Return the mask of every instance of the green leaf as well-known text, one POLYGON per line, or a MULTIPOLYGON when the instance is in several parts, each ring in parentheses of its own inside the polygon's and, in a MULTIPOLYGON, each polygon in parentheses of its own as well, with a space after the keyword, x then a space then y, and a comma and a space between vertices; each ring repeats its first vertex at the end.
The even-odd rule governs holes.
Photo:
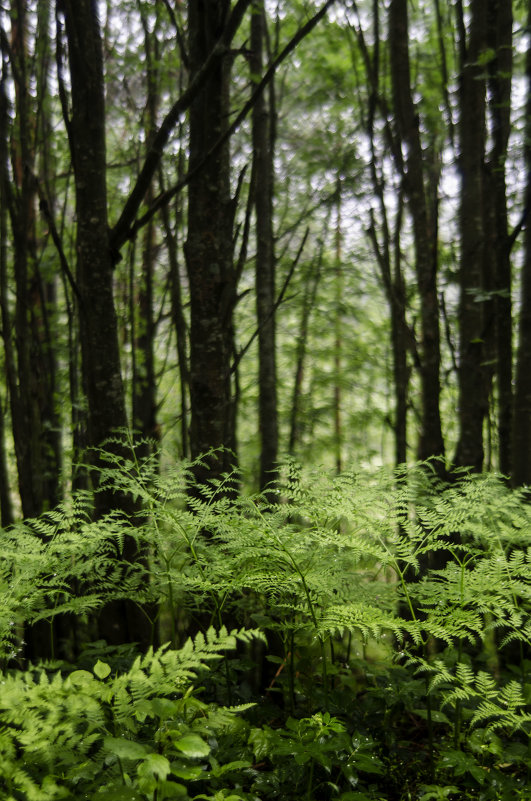
POLYGON ((84 670, 75 670, 68 676, 68 680, 75 685, 85 685, 90 683, 94 680, 93 674, 88 671, 84 670))
POLYGON ((111 785, 107 785, 99 788, 92 797, 94 801, 134 801, 134 799, 138 799, 138 789, 133 787, 129 787, 122 784, 114 783, 111 785))
POLYGON ((227 772, 236 771, 240 771, 247 768, 251 767, 252 763, 246 760, 238 760, 231 762, 218 766, 211 768, 211 776, 218 778, 227 772))
POLYGON ((210 752, 210 747, 199 735, 193 734, 187 734, 174 742, 174 745, 184 754, 189 757, 206 757, 210 752))
POLYGON ((111 667, 106 663, 98 660, 94 666, 93 670, 95 675, 100 679, 104 679, 110 675, 111 671, 111 667))
POLYGON ((165 698, 156 697, 151 700, 151 707, 154 714, 163 720, 175 715, 178 708, 178 702, 165 698))
POLYGON ((187 789, 184 785, 173 781, 161 781, 157 787, 158 793, 157 797, 161 799, 182 797, 185 796, 188 798, 187 789))
POLYGON ((200 766, 192 765, 186 765, 182 763, 172 762, 171 765, 171 773, 178 778, 188 781, 194 781, 204 777, 205 774, 203 770, 200 766))
MULTIPOLYGON (((438 710, 431 710, 431 721, 435 723, 440 723, 451 724, 451 722, 447 716, 442 712, 438 710)), ((420 708, 413 710, 413 713, 419 717, 426 720, 428 719, 428 710, 420 708)))
POLYGON ((116 755, 119 759, 124 759, 139 760, 145 758, 148 753, 148 749, 143 745, 134 741, 123 738, 106 737, 104 740, 104 745, 105 749, 116 755))
POLYGON ((142 765, 142 772, 144 775, 148 773, 157 778, 164 781, 170 772, 170 764, 168 759, 162 755, 152 752, 146 756, 142 765))

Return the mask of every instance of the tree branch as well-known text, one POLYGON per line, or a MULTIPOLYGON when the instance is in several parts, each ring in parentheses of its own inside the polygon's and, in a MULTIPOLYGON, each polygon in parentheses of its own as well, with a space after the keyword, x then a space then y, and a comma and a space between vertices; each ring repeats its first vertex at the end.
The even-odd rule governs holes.
POLYGON ((172 131, 183 113, 187 110, 206 82, 218 58, 226 52, 252 0, 238 0, 220 37, 202 66, 194 76, 188 87, 174 104, 162 122, 154 137, 140 173, 117 222, 110 232, 110 247, 116 258, 120 249, 125 242, 132 237, 132 223, 150 185, 172 131))
MULTIPOLYGON (((175 185, 158 196, 148 211, 133 224, 134 217, 149 183, 145 186, 132 214, 133 205, 130 201, 138 186, 146 165, 142 171, 118 222, 111 232, 111 243, 112 249, 118 251, 127 240, 133 238, 140 229, 146 225, 162 206, 166 204, 187 185, 203 168, 205 164, 223 145, 239 127, 254 105, 257 99, 271 80, 280 64, 290 55, 297 46, 313 29, 324 16, 336 0, 327 0, 320 10, 304 25, 296 33, 272 63, 260 81, 249 99, 244 105, 229 128, 219 138, 202 160, 175 185), (129 213, 125 212, 129 206, 129 213)), ((201 71, 203 73, 207 64, 212 59, 210 55, 201 71)), ((189 104, 184 108, 180 109, 179 114, 187 108, 189 104)), ((158 159, 163 154, 161 150, 158 159)), ((233 14, 237 11, 235 6, 233 14)))

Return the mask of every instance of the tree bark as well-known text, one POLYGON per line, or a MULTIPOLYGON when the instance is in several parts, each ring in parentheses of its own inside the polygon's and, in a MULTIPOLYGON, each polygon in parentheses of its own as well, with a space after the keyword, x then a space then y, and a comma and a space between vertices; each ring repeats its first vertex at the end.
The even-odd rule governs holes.
MULTIPOLYGON (((82 365, 88 408, 88 443, 95 456, 95 468, 101 464, 101 448, 105 446, 124 456, 128 451, 115 437, 127 428, 124 392, 121 376, 117 324, 113 295, 113 261, 111 253, 107 215, 104 82, 100 32, 94 0, 66 0, 63 4, 69 57, 72 101, 71 142, 76 192, 77 236, 77 277, 82 365)), ((151 627, 144 612, 130 600, 110 603, 99 618, 100 634, 110 643, 138 641, 146 647, 152 640, 151 627)), ((139 509, 128 494, 105 491, 95 493, 96 514, 99 518, 111 510, 120 510, 133 519, 139 509)), ((133 538, 126 538, 122 555, 126 561, 135 562, 139 557, 133 538)))
POLYGON ((511 88, 513 65, 512 32, 513 19, 512 10, 512 0, 489 0, 488 19, 488 33, 489 47, 496 55, 489 63, 488 87, 492 142, 487 168, 488 191, 487 196, 490 202, 494 246, 491 250, 494 266, 495 357, 496 361, 498 434, 499 448, 499 469, 505 476, 510 476, 512 467, 511 450, 512 409, 513 405, 512 374, 513 361, 512 342, 512 307, 511 300, 512 276, 508 230, 506 171, 505 167, 511 124, 511 88))
MULTIPOLYGON (((156 259, 156 229, 154 220, 150 220, 144 230, 142 238, 142 258, 140 280, 132 280, 131 297, 133 303, 131 322, 133 328, 132 347, 134 369, 132 391, 132 425, 137 454, 140 459, 148 457, 159 438, 159 429, 157 421, 157 387, 156 383, 154 350, 156 327, 154 316, 154 294, 153 289, 156 259)), ((146 119, 145 131, 146 151, 149 152, 156 133, 157 113, 159 104, 158 75, 158 63, 159 57, 156 33, 150 33, 144 14, 140 8, 142 25, 144 32, 144 48, 146 63, 146 79, 147 91, 145 115, 146 119)), ((146 204, 151 206, 154 196, 153 182, 149 185, 146 195, 146 204)))
MULTIPOLYGON (((524 234, 524 256, 521 275, 521 293, 518 346, 517 352, 512 437, 512 454, 513 458, 512 481, 513 486, 531 485, 531 224, 528 216, 524 234)), ((526 169, 526 183, 524 205, 527 210, 531 209, 531 42, 529 43, 526 56, 526 73, 527 89, 526 112, 526 126, 524 140, 524 154, 526 169)), ((531 30, 531 6, 528 11, 527 26, 531 30)))
POLYGON ((3 278, 2 316, 7 378, 21 503, 24 516, 33 517, 56 504, 60 495, 61 452, 55 387, 56 362, 48 316, 47 304, 51 283, 44 280, 38 269, 38 236, 36 212, 35 147, 37 119, 44 120, 46 116, 46 87, 42 85, 41 76, 49 47, 47 17, 40 9, 34 53, 28 53, 28 12, 25 0, 13 0, 10 10, 11 34, 9 56, 14 88, 13 118, 9 120, 7 95, 3 97, 3 139, 9 142, 11 162, 11 177, 4 157, 2 167, 6 205, 10 216, 13 247, 13 279, 15 290, 14 308, 10 305, 8 285, 10 279, 7 263, 3 278), (35 79, 40 90, 38 109, 30 88, 35 79))
POLYGON ((403 165, 399 163, 399 168, 403 170, 404 188, 407 197, 413 225, 416 276, 420 301, 421 332, 420 353, 421 406, 422 410, 421 429, 418 446, 418 459, 423 460, 445 453, 440 414, 440 346, 439 309, 437 289, 437 231, 436 208, 428 203, 428 186, 431 182, 424 160, 420 135, 418 112, 413 101, 410 72, 409 45, 409 29, 407 0, 391 0, 389 11, 390 50, 393 100, 398 136, 406 151, 403 165))
POLYGON ((459 280, 460 287, 459 318, 460 339, 458 373, 459 409, 459 437, 454 461, 456 465, 469 467, 477 471, 481 470, 484 456, 483 439, 483 426, 488 410, 488 400, 490 388, 490 371, 485 367, 486 340, 489 334, 486 327, 485 301, 480 294, 489 287, 485 285, 484 178, 485 131, 485 67, 480 64, 480 56, 486 47, 487 21, 487 4, 482 0, 472 0, 468 40, 460 42, 461 68, 459 95, 460 114, 459 129, 461 188, 459 217, 460 231, 460 257, 459 280))
MULTIPOLYGON (((275 298, 275 261, 273 219, 275 116, 274 99, 274 85, 272 81, 269 86, 269 104, 263 92, 256 100, 252 115, 252 137, 253 147, 256 224, 256 259, 255 274, 259 367, 258 385, 259 393, 260 474, 260 490, 263 491, 276 480, 278 469, 278 417, 277 400, 275 298)), ((263 0, 255 0, 252 7, 250 43, 252 49, 249 59, 252 81, 256 82, 262 76, 265 26, 265 12, 263 0)))
MULTIPOLYGON (((233 329, 232 316, 236 298, 236 277, 233 262, 233 233, 234 203, 230 194, 230 163, 228 142, 204 163, 190 183, 188 195, 188 228, 185 252, 190 291, 190 317, 191 323, 190 368, 191 423, 190 436, 191 454, 194 459, 209 453, 202 464, 196 462, 195 477, 198 486, 220 476, 236 465, 235 401, 231 384, 231 360, 233 352, 233 329)), ((228 54, 216 54, 210 74, 190 106, 189 135, 189 170, 201 163, 228 124, 230 108, 229 85, 230 66, 228 54)), ((224 28, 230 9, 230 0, 190 0, 188 7, 188 32, 191 82, 200 71, 224 28)))
MULTIPOLYGON (((0 82, 0 307, 2 311, 2 323, 5 327, 6 320, 3 313, 7 303, 6 295, 8 258, 7 247, 8 225, 8 193, 7 189, 8 167, 8 148, 7 99, 4 89, 4 78, 3 73, 0 82)), ((2 407, 0 411, 0 520, 2 527, 6 527, 14 523, 14 514, 9 482, 5 445, 5 413, 2 399, 2 407)), ((6 350, 4 357, 7 369, 8 356, 6 350)), ((6 338, 6 332, 4 328, 4 342, 9 342, 9 338, 6 338)), ((8 386, 5 391, 9 391, 8 386)))

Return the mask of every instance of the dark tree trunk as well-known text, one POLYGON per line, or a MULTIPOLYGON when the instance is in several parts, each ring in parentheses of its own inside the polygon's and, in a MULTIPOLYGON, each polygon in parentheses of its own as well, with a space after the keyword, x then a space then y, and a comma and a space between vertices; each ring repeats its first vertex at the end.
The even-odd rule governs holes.
POLYGON ((459 436, 455 458, 456 465, 481 470, 484 456, 483 439, 483 425, 487 414, 490 385, 490 372, 485 366, 488 333, 485 305, 480 293, 489 287, 485 287, 484 178, 485 130, 485 69, 480 63, 480 54, 486 48, 487 20, 487 5, 484 0, 473 0, 467 41, 461 42, 461 69, 459 95, 460 115, 459 128, 461 188, 459 217, 460 225, 460 264, 459 279, 460 287, 459 320, 460 339, 458 373, 459 405, 459 436))
POLYGON ((413 101, 411 84, 409 52, 409 33, 407 0, 391 0, 389 8, 389 27, 393 100, 398 136, 406 151, 404 164, 398 164, 404 176, 404 188, 407 198, 413 225, 416 276, 420 301, 421 334, 420 353, 421 406, 422 410, 421 429, 418 447, 418 458, 422 460, 445 454, 440 415, 440 346, 439 309, 437 287, 437 234, 436 207, 428 202, 428 189, 433 179, 428 173, 430 167, 425 165, 420 135, 418 111, 413 101))
POLYGON ((512 349, 512 323, 511 292, 512 280, 510 254, 508 238, 508 219, 505 163, 511 126, 511 84, 513 64, 512 33, 512 0, 489 0, 488 25, 489 46, 496 56, 489 64, 488 82, 492 140, 488 166, 488 197, 490 201, 494 245, 491 251, 494 262, 494 277, 495 347, 498 412, 499 468, 504 475, 509 476, 512 468, 511 451, 512 409, 513 404, 512 377, 513 356, 512 349))
MULTIPOLYGON (((35 145, 37 116, 42 122, 46 117, 46 89, 41 80, 49 48, 47 15, 39 12, 35 53, 29 56, 27 39, 28 17, 24 0, 14 0, 11 5, 11 66, 14 83, 14 113, 10 134, 12 186, 6 195, 10 216, 14 249, 13 266, 16 299, 12 314, 7 294, 8 276, 6 272, 2 308, 7 374, 22 511, 25 517, 36 516, 57 503, 60 495, 61 452, 55 390, 56 359, 48 315, 48 303, 53 306, 54 298, 50 296, 52 281, 43 280, 39 272, 37 255, 38 243, 36 212, 35 145), (30 87, 37 74, 41 106, 38 115, 30 87), (14 346, 8 342, 14 332, 14 346)), ((6 172, 4 181, 10 181, 6 172)))
POLYGON ((113 263, 110 252, 107 213, 105 134, 105 113, 103 87, 103 70, 100 35, 94 4, 91 0, 77 0, 64 3, 72 89, 72 113, 71 126, 73 149, 72 155, 76 188, 77 233, 77 284, 80 295, 80 331, 83 365, 89 411, 88 432, 91 446, 98 447, 109 437, 127 425, 119 356, 116 315, 113 298, 113 263))
MULTIPOLYGON (((14 89, 14 107, 9 114, 7 96, 2 89, 1 105, 2 175, 2 260, 0 280, 0 297, 7 383, 22 512, 25 517, 35 517, 59 503, 61 490, 61 436, 56 393, 57 365, 53 325, 55 307, 54 278, 40 273, 38 253, 40 242, 37 216, 36 141, 49 122, 47 79, 47 65, 49 58, 49 9, 39 7, 33 52, 29 52, 28 33, 30 26, 28 4, 22 0, 14 0, 10 6, 11 38, 8 52, 14 89), (13 249, 12 263, 8 263, 5 245, 7 235, 7 210, 10 218, 13 249), (13 282, 15 290, 14 304, 9 300, 13 282), (8 141, 11 159, 10 170, 8 164, 8 141), (36 81, 38 101, 32 87, 36 81)), ((26 655, 33 659, 53 655, 49 625, 42 622, 26 628, 26 655)), ((12 523, 5 454, 2 450, 0 472, 3 524, 12 523)), ((41 173, 45 170, 49 141, 42 143, 38 165, 41 173)), ((4 436, 4 423, 2 418, 2 443, 4 436)))
MULTIPOLYGON (((133 305, 131 319, 133 334, 132 350, 133 354, 132 421, 134 436, 138 443, 136 447, 139 458, 147 458, 151 452, 154 444, 159 438, 159 430, 157 420, 157 388, 155 372, 154 345, 156 330, 154 315, 154 299, 153 286, 155 271, 157 243, 155 222, 152 218, 144 229, 142 240, 142 263, 140 281, 132 281, 131 294, 133 305)), ((145 140, 147 153, 150 149, 156 132, 157 112, 159 104, 158 75, 158 62, 159 58, 156 34, 151 34, 141 9, 141 17, 144 30, 144 48, 146 63, 147 96, 145 113, 146 121, 145 140)), ((153 182, 147 190, 145 202, 148 207, 152 204, 154 197, 153 182)))
MULTIPOLYGON (((289 456, 295 456, 298 447, 302 440, 304 427, 303 412, 303 391, 305 368, 308 349, 309 332, 312 309, 314 308, 321 276, 321 271, 323 255, 323 244, 321 251, 310 266, 307 277, 305 281, 300 319, 296 344, 295 373, 290 408, 290 415, 288 449, 289 456)), ((321 239, 324 244, 325 236, 321 239)))
POLYGON ((400 237, 403 213, 403 197, 399 195, 396 219, 392 238, 389 228, 387 212, 382 185, 377 175, 376 166, 374 163, 372 171, 375 193, 378 198, 382 215, 381 228, 381 243, 377 234, 374 213, 372 217, 369 232, 390 309, 391 325, 391 337, 395 406, 394 432, 395 444, 395 466, 405 464, 407 457, 407 411, 410 375, 410 369, 408 363, 408 353, 413 337, 408 327, 406 317, 406 298, 400 243, 400 237))
POLYGON ((335 467, 337 474, 340 474, 343 468, 342 449, 343 429, 342 422, 342 362, 343 340, 343 316, 342 312, 343 302, 342 240, 341 198, 342 190, 341 180, 338 176, 337 183, 337 194, 334 265, 334 307, 334 376, 333 399, 334 425, 334 445, 335 467))
MULTIPOLYGON (((5 94, 2 75, 0 86, 0 307, 3 311, 7 304, 6 291, 8 258, 7 247, 8 225, 8 193, 7 188, 8 166, 8 133, 7 98, 5 94)), ((12 524, 14 520, 13 508, 9 482, 5 444, 5 411, 3 398, 1 399, 0 418, 0 521, 3 528, 12 524)), ((4 328, 4 342, 9 341, 4 328)), ((5 318, 2 312, 2 323, 5 327, 5 318)), ((8 356, 6 351, 5 358, 7 367, 8 356)))
MULTIPOLYGON (((256 215, 256 302, 258 333, 259 373, 259 427, 261 447, 260 456, 260 491, 276 480, 278 453, 278 428, 275 324, 275 264, 273 216, 275 115, 274 100, 274 84, 269 84, 269 104, 262 93, 253 106, 252 125, 253 156, 254 164, 254 196, 256 215)), ((263 60, 265 25, 265 13, 263 0, 255 0, 252 9, 249 65, 254 82, 263 74, 263 60)))
MULTIPOLYGON (((203 465, 196 465, 195 476, 198 484, 217 478, 236 464, 235 402, 231 384, 231 362, 233 351, 233 332, 232 315, 236 299, 236 279, 233 261, 233 233, 234 203, 230 194, 230 163, 228 142, 209 158, 190 182, 188 196, 188 230, 185 252, 190 291, 190 316, 191 324, 190 367, 191 420, 190 441, 192 458, 211 452, 203 465)), ((201 163, 228 124, 230 108, 229 87, 230 55, 217 53, 211 72, 190 107, 189 152, 189 169, 193 170, 201 163)), ((188 7, 188 31, 191 80, 201 68, 224 28, 230 8, 230 0, 190 0, 188 7)))
MULTIPOLYGON (((99 25, 93 0, 64 0, 64 9, 69 56, 72 99, 71 142, 76 191, 77 235, 77 279, 83 376, 88 406, 88 445, 95 450, 95 467, 99 465, 98 449, 119 432, 123 432, 127 425, 124 394, 120 366, 116 316, 113 297, 113 267, 107 218, 105 131, 105 111, 103 85, 103 65, 99 25)), ((143 611, 130 601, 108 604, 99 621, 100 634, 111 643, 140 641, 144 647, 151 642, 151 628, 143 611)), ((101 516, 113 509, 118 509, 129 515, 136 515, 138 508, 128 495, 106 491, 96 493, 96 515, 101 516)), ((133 538, 125 538, 123 557, 131 563, 139 558, 133 538)), ((116 441, 107 447, 124 455, 127 450, 116 441)))
POLYGON ((367 117, 364 123, 369 138, 371 150, 370 173, 379 216, 378 224, 376 211, 371 210, 371 220, 368 232, 379 268, 390 311, 395 411, 394 419, 395 465, 405 464, 407 457, 407 416, 410 370, 408 363, 408 351, 412 350, 415 361, 418 367, 418 356, 413 334, 409 330, 406 318, 406 289, 402 266, 401 236, 404 208, 404 187, 398 194, 398 203, 392 232, 386 200, 385 174, 377 147, 377 138, 375 134, 375 122, 377 109, 382 113, 387 141, 390 145, 401 174, 403 173, 403 162, 399 156, 400 142, 393 134, 388 117, 388 111, 382 100, 380 70, 381 66, 380 47, 380 18, 378 0, 373 1, 373 28, 374 48, 368 49, 361 27, 357 29, 356 35, 364 60, 368 91, 367 117))
MULTIPOLYGON (((131 283, 131 297, 132 301, 131 318, 133 340, 132 344, 133 360, 132 389, 132 424, 137 454, 140 459, 148 457, 158 436, 155 366, 154 362, 154 347, 155 331, 153 286, 156 244, 154 223, 150 222, 143 231, 141 273, 137 281, 133 266, 133 279, 131 283)), ((153 194, 151 189, 147 195, 148 203, 153 194)))
MULTIPOLYGON (((182 221, 182 211, 181 206, 177 197, 175 233, 172 229, 168 207, 164 206, 161 210, 162 221, 165 235, 165 241, 169 263, 172 315, 176 337, 176 341, 180 386, 181 416, 180 420, 181 442, 181 459, 190 457, 188 421, 189 407, 189 390, 188 327, 184 311, 182 283, 177 236, 177 232, 182 221)), ((160 189, 164 192, 164 183, 161 174, 160 179, 160 189)))
MULTIPOLYGON (((531 42, 528 46, 526 58, 527 96, 526 107, 526 125, 524 141, 524 150, 526 170, 525 207, 528 211, 528 215, 524 239, 524 257, 521 276, 521 293, 518 348, 517 352, 512 439, 512 453, 513 459, 512 480, 513 486, 531 485, 531 227, 529 213, 531 206, 531 42)), ((531 6, 528 12, 528 29, 531 29, 531 6)))

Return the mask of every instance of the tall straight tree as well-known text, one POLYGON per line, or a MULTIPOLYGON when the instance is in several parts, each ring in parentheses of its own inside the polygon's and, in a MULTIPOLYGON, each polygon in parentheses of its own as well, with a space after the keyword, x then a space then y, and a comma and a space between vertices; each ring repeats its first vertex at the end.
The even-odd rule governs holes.
MULTIPOLYGON (((141 458, 149 455, 152 445, 158 438, 157 408, 154 348, 156 329, 156 322, 154 318, 154 286, 157 242, 156 238, 157 232, 155 220, 151 219, 143 231, 141 274, 136 280, 133 262, 131 271, 130 294, 132 305, 131 311, 133 368, 132 373, 132 424, 134 435, 139 441, 136 447, 141 458)), ((148 153, 155 135, 159 103, 159 45, 157 37, 158 15, 155 19, 154 30, 150 31, 148 17, 140 5, 139 10, 144 36, 144 45, 146 76, 146 105, 144 109, 146 150, 148 153)), ((147 191, 145 200, 148 206, 154 201, 153 181, 147 191)))
POLYGON ((101 38, 94 0, 67 0, 63 3, 69 58, 72 100, 72 114, 68 125, 76 191, 77 237, 77 260, 76 279, 79 298, 80 333, 83 369, 88 406, 89 445, 95 448, 100 446, 119 429, 125 429, 127 422, 118 343, 116 314, 113 297, 113 262, 110 245, 107 212, 105 123, 105 111, 101 38))
MULTIPOLYGON (((190 444, 192 457, 196 458, 213 449, 210 458, 196 468, 196 480, 200 483, 219 476, 234 466, 236 445, 235 402, 231 380, 231 363, 234 349, 232 316, 236 298, 236 274, 233 261, 234 252, 233 229, 235 203, 230 194, 230 155, 228 142, 217 148, 213 156, 208 154, 227 127, 230 113, 230 85, 231 55, 226 50, 215 53, 208 76, 190 105, 189 124, 189 171, 201 166, 190 182, 188 193, 188 226, 185 252, 190 292, 190 380, 191 414, 190 444)), ((230 0, 188 0, 188 40, 190 75, 192 81, 202 68, 225 28, 231 6, 230 0)))
MULTIPOLYGON (((367 90, 367 114, 363 116, 363 124, 369 139, 371 156, 369 167, 375 209, 371 207, 368 233, 380 272, 389 307, 391 326, 391 341, 395 408, 394 421, 395 461, 396 466, 406 463, 407 454, 407 413, 410 371, 408 363, 408 349, 412 350, 418 368, 419 361, 413 335, 408 326, 406 316, 406 289, 402 263, 401 235, 404 213, 404 186, 400 178, 401 187, 397 194, 397 205, 394 223, 389 208, 385 169, 385 156, 389 143, 397 163, 402 164, 399 154, 400 142, 393 133, 389 117, 389 112, 382 91, 380 32, 380 15, 378 2, 374 2, 372 23, 374 47, 369 49, 360 21, 356 28, 355 33, 364 64, 367 90), (376 130, 377 113, 381 115, 386 133, 383 144, 376 130)), ((359 22, 359 13, 355 5, 356 14, 359 22)))
POLYGON ((491 238, 492 245, 489 249, 493 264, 496 369, 498 412, 499 468, 504 475, 509 476, 512 468, 511 449, 511 427, 513 402, 512 371, 513 366, 511 289, 512 281, 508 225, 506 170, 508 143, 511 130, 511 92, 513 65, 512 29, 513 25, 512 0, 488 0, 488 40, 489 52, 493 54, 488 65, 488 104, 492 142, 484 175, 489 190, 485 195, 487 203, 487 233, 491 238))
MULTIPOLYGON (((108 439, 127 426, 125 399, 121 374, 116 315, 113 296, 113 257, 111 251, 107 212, 105 122, 103 64, 101 40, 96 3, 92 0, 65 0, 62 5, 64 15, 69 58, 72 107, 71 119, 67 120, 76 191, 77 239, 77 262, 76 277, 78 297, 83 376, 88 408, 88 430, 89 444, 96 452, 108 439)), ((131 602, 114 602, 100 618, 100 632, 109 642, 140 641, 145 645, 151 641, 151 631, 144 612, 131 602)), ((103 492, 96 495, 96 514, 101 515, 112 509, 120 509, 129 515, 137 511, 134 501, 127 495, 103 492)), ((128 538, 124 545, 124 557, 133 563, 138 556, 133 538, 128 538)), ((114 445, 122 453, 121 445, 114 445)))
POLYGON ((419 369, 420 373, 422 418, 417 457, 422 460, 445 453, 440 412, 440 347, 439 308, 437 286, 438 249, 437 234, 437 204, 430 202, 433 180, 425 161, 420 132, 419 111, 413 99, 409 50, 408 0, 391 0, 389 10, 390 62, 391 68, 393 103, 396 127, 402 147, 397 153, 398 166, 403 176, 403 184, 413 225, 416 276, 420 303, 421 333, 419 369))
MULTIPOLYGON (((8 118, 8 103, 5 85, 7 74, 7 58, 2 57, 2 71, 0 77, 0 306, 3 310, 8 303, 4 293, 7 286, 8 260, 8 249, 7 245, 8 233, 8 144, 9 140, 8 131, 9 127, 8 118)), ((9 526, 14 522, 14 513, 10 489, 10 484, 7 464, 6 441, 6 425, 5 421, 7 404, 2 398, 0 412, 0 522, 3 528, 9 526)))
POLYGON ((48 119, 46 64, 49 52, 47 10, 39 9, 36 29, 30 33, 29 8, 26 0, 12 0, 9 10, 10 32, 1 31, 5 79, 9 65, 14 91, 9 97, 6 91, 3 96, 2 137, 11 157, 1 159, 3 194, 11 223, 12 273, 6 267, 1 276, 1 303, 6 375, 9 392, 12 427, 22 511, 25 516, 35 516, 58 503, 60 492, 60 447, 58 433, 59 426, 55 393, 56 365, 48 316, 47 287, 39 268, 42 243, 37 220, 37 182, 35 176, 37 157, 37 137, 41 134, 38 123, 48 119), (13 285, 15 293, 14 308, 9 300, 13 285), (37 98, 31 87, 36 84, 39 91, 37 98), (11 100, 14 108, 7 109, 11 100))
POLYGON ((458 3, 458 26, 460 69, 459 102, 459 165, 461 184, 459 216, 460 238, 460 258, 459 275, 460 295, 458 320, 460 337, 458 374, 459 408, 459 437, 455 457, 455 464, 481 470, 484 456, 483 437, 483 425, 488 412, 488 402, 490 387, 490 369, 486 368, 488 327, 485 302, 481 293, 491 288, 486 282, 486 270, 484 183, 486 95, 485 67, 480 60, 487 47, 487 18, 488 4, 483 0, 471 0, 468 30, 466 30, 462 6, 458 3))
MULTIPOLYGON (((274 167, 275 120, 274 83, 270 82, 268 89, 268 102, 263 92, 253 106, 252 121, 254 196, 256 216, 256 266, 255 270, 259 365, 259 428, 261 445, 260 456, 260 490, 264 489, 276 478, 278 453, 278 427, 275 322, 275 256, 273 222, 274 167)), ((252 7, 250 44, 251 50, 249 60, 253 86, 262 74, 266 18, 263 0, 255 0, 252 7)))
MULTIPOLYGON (((526 75, 527 89, 526 112, 526 124, 524 140, 524 157, 526 168, 526 180, 524 206, 527 211, 527 222, 525 226, 524 251, 521 280, 521 294, 519 328, 514 397, 514 409, 512 439, 512 451, 513 461, 512 480, 513 486, 531 485, 531 226, 529 210, 531 209, 531 36, 529 36, 526 57, 526 75)), ((528 7, 527 28, 531 32, 531 6, 528 7)))

